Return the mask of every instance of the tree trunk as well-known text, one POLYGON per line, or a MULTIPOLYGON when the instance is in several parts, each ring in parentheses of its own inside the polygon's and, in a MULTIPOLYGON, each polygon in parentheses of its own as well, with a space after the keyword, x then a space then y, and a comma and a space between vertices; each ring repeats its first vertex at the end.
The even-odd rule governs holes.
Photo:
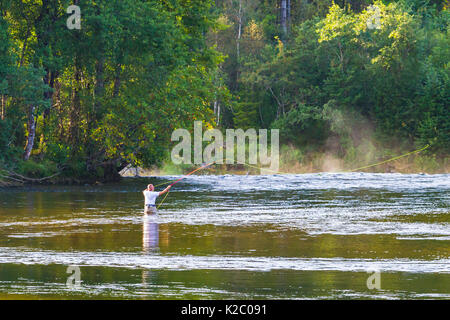
POLYGON ((27 30, 24 42, 23 43, 22 49, 21 56, 19 63, 19 67, 21 67, 23 65, 25 53, 27 48, 28 39, 30 35, 30 27, 28 24, 27 29, 27 30))
MULTIPOLYGON (((103 50, 101 53, 96 63, 95 71, 96 75, 95 83, 95 87, 94 91, 95 99, 93 107, 94 107, 94 116, 96 121, 97 116, 96 114, 99 110, 101 106, 100 100, 104 93, 104 81, 105 83, 104 77, 105 59, 103 50)), ((103 35, 103 25, 100 25, 96 31, 99 35, 103 35)), ((100 6, 97 6, 96 12, 96 16, 101 17, 101 11, 100 6)), ((105 47, 105 43, 102 39, 100 43, 102 49, 106 48, 105 47)))
POLYGON ((24 160, 28 160, 30 158, 31 152, 33 148, 36 131, 36 120, 34 115, 36 108, 34 105, 29 108, 28 122, 27 127, 28 125, 28 133, 27 140, 23 157, 24 160))
POLYGON ((4 120, 5 118, 5 109, 6 101, 6 97, 5 95, 1 95, 1 111, 0 109, 1 115, 1 120, 4 120))
POLYGON ((121 71, 121 66, 120 63, 117 67, 114 82, 113 93, 113 97, 117 97, 119 93, 121 81, 120 79, 121 71))
POLYGON ((287 0, 287 36, 289 33, 291 22, 291 0, 287 0))
POLYGON ((239 65, 240 51, 240 41, 242 33, 242 0, 239 0, 239 4, 238 17, 238 28, 237 41, 236 46, 237 44, 237 59, 239 65))
MULTIPOLYGON (((217 111, 220 110, 220 105, 217 99, 217 91, 215 95, 214 106, 214 115, 216 115, 216 120, 217 118, 216 124, 219 125, 220 119, 220 113, 219 116, 217 111)), ((218 86, 218 82, 219 74, 220 67, 218 66, 215 73, 215 84, 216 88, 218 86)), ((216 33, 215 38, 215 44, 217 48, 218 46, 218 33, 216 33)))
POLYGON ((55 109, 58 114, 57 116, 58 122, 58 132, 59 140, 63 141, 65 133, 64 118, 63 116, 64 114, 63 108, 61 100, 61 84, 58 78, 56 78, 54 86, 55 90, 54 95, 55 109))
POLYGON ((220 111, 221 109, 220 104, 217 100, 215 101, 214 102, 214 113, 216 116, 216 124, 219 125, 220 123, 220 111))
POLYGON ((236 39, 236 60, 237 64, 236 71, 236 88, 238 87, 238 83, 240 75, 240 42, 242 34, 242 0, 239 0, 239 6, 237 18, 238 26, 238 33, 236 39))
POLYGON ((262 126, 263 127, 265 127, 265 125, 262 114, 261 106, 262 105, 258 104, 258 108, 260 119, 262 126))
POLYGON ((53 91, 55 79, 57 76, 55 72, 53 72, 47 71, 47 72, 44 78, 44 83, 51 88, 48 91, 44 92, 44 100, 49 100, 50 102, 50 106, 44 110, 43 117, 43 123, 45 128, 47 127, 51 110, 53 103, 53 91))
POLYGON ((221 108, 220 103, 218 103, 218 109, 217 120, 218 118, 217 123, 219 126, 220 122, 221 108))
POLYGON ((94 92, 94 96, 93 107, 92 112, 88 113, 88 130, 89 132, 98 119, 101 113, 102 105, 102 100, 101 100, 104 95, 104 61, 105 61, 102 55, 98 60, 96 64, 96 74, 94 92))
POLYGON ((73 145, 79 143, 79 133, 78 135, 79 127, 80 99, 79 95, 79 91, 81 87, 80 80, 81 82, 81 74, 80 69, 78 65, 78 61, 75 61, 74 82, 72 91, 71 104, 69 116, 70 121, 69 130, 69 140, 73 145))
POLYGON ((283 34, 284 39, 285 39, 287 32, 287 0, 281 0, 281 4, 280 11, 281 9, 280 16, 280 23, 283 34))
POLYGON ((95 94, 95 102, 94 107, 96 112, 100 105, 99 98, 103 97, 104 89, 104 58, 102 57, 97 61, 96 66, 96 80, 94 92, 95 94))
MULTIPOLYGON (((54 25, 58 18, 58 14, 57 9, 54 8, 49 0, 42 0, 42 5, 39 17, 38 18, 35 23, 38 48, 53 48, 53 40, 55 36, 53 32, 54 25)), ((48 56, 45 52, 42 60, 42 66, 45 70, 45 75, 43 79, 44 84, 50 88, 43 93, 44 101, 48 101, 48 107, 44 110, 43 115, 42 131, 40 145, 41 150, 48 139, 47 134, 47 130, 49 122, 50 114, 53 103, 53 89, 55 80, 58 75, 56 70, 44 62, 50 59, 54 54, 48 56)), ((24 50, 22 54, 21 64, 22 64, 25 53, 26 46, 24 43, 24 50)), ((27 30, 27 40, 29 35, 29 30, 27 30)), ((40 158, 44 158, 44 153, 42 153, 40 158)))

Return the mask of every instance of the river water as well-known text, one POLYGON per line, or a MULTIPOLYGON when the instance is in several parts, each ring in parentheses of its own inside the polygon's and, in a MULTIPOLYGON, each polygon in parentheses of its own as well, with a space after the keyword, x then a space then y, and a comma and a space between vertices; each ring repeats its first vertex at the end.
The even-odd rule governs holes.
POLYGON ((141 178, 125 178, 121 183, 98 186, 39 186, 0 190, 0 298, 129 299, 395 299, 450 299, 450 175, 342 173, 250 176, 237 175, 211 176, 190 176, 175 185, 155 216, 143 216, 143 191, 148 183, 156 184, 178 178, 174 176, 141 178), (68 278, 78 273, 67 272, 69 266, 79 267, 79 285, 68 278))

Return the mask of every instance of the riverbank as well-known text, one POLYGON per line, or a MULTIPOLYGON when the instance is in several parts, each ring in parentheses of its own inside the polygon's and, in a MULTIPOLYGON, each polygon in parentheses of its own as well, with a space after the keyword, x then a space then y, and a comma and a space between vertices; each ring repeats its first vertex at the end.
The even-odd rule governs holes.
MULTIPOLYGON (((418 174, 422 173, 429 174, 445 174, 450 173, 450 157, 438 158, 435 156, 417 155, 395 160, 385 163, 379 165, 375 165, 365 169, 355 170, 360 167, 368 166, 378 163, 356 163, 352 166, 346 163, 345 159, 335 157, 330 154, 323 154, 312 157, 308 161, 302 162, 292 159, 281 158, 278 173, 299 174, 330 172, 346 172, 357 171, 375 173, 389 173, 418 174)), ((123 177, 178 175, 185 174, 199 166, 175 166, 170 164, 166 164, 160 168, 127 167, 119 173, 123 177)), ((195 174, 210 174, 214 175, 233 174, 239 175, 254 174, 272 174, 276 173, 269 170, 261 170, 255 169, 260 165, 249 166, 241 164, 230 165, 218 164, 195 174)))
MULTIPOLYGON (((399 159, 395 159, 399 154, 388 153, 383 157, 371 157, 372 161, 350 161, 348 157, 340 158, 330 153, 313 152, 309 153, 303 153, 297 149, 290 147, 281 149, 279 169, 275 172, 267 169, 259 170, 257 165, 250 166, 242 164, 227 165, 223 164, 216 164, 197 172, 196 175, 223 175, 228 174, 237 175, 272 174, 276 173, 283 174, 300 174, 330 172, 347 172, 356 171, 376 173, 429 174, 445 174, 450 173, 450 158, 431 154, 417 154, 409 155, 399 159), (396 160, 378 164, 392 158, 396 160)), ((0 188, 39 184, 48 185, 60 184, 65 185, 100 185, 111 182, 119 182, 122 177, 139 177, 173 175, 183 175, 199 167, 199 165, 173 165, 169 160, 160 167, 145 168, 129 166, 108 178, 104 175, 84 177, 62 170, 58 173, 56 164, 42 163, 29 161, 26 166, 21 168, 21 173, 6 179, 0 175, 0 188)))

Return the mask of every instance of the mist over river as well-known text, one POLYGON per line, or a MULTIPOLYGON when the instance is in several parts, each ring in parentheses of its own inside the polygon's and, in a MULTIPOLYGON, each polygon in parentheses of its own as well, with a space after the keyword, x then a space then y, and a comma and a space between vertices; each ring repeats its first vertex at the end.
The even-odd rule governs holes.
POLYGON ((125 178, 120 183, 97 186, 40 186, 0 189, 0 298, 165 299, 389 299, 404 298, 413 299, 450 299, 450 175, 343 173, 322 173, 291 175, 211 175, 189 176, 174 186, 155 216, 143 216, 143 191, 148 183, 159 184, 179 177, 173 176, 138 178, 125 178), (79 267, 81 284, 77 287, 67 286, 69 265, 79 267), (369 288, 366 281, 375 271, 379 271, 380 288, 369 288))

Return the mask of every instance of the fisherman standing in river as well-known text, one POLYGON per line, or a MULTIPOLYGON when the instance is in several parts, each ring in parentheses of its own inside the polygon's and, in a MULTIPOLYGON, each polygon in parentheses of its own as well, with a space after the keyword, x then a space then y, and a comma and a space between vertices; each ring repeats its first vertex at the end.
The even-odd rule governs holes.
POLYGON ((162 191, 158 192, 154 191, 154 186, 150 183, 145 190, 144 189, 143 194, 145 198, 145 204, 144 213, 147 214, 151 214, 156 213, 156 206, 155 202, 157 197, 169 191, 171 187, 171 185, 170 185, 162 191))
POLYGON ((145 204, 144 213, 147 214, 151 214, 156 213, 156 206, 155 202, 157 197, 165 193, 169 192, 170 188, 175 184, 179 182, 197 171, 198 171, 207 167, 215 163, 215 161, 210 163, 209 163, 202 166, 192 171, 191 172, 172 183, 162 191, 160 192, 155 192, 154 190, 154 186, 151 184, 148 185, 146 190, 143 191, 143 192, 145 199, 145 204))

